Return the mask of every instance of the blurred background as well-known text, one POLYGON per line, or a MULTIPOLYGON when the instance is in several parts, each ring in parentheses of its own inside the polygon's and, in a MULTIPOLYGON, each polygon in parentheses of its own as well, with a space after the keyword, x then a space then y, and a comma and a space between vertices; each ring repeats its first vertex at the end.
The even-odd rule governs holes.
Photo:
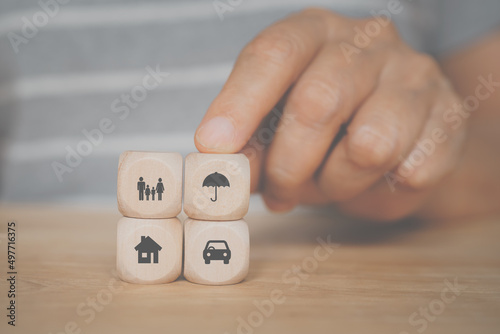
MULTIPOLYGON (((144 1, 122 0, 1 0, 0 8, 0 202, 42 202, 102 206, 116 206, 116 174, 119 153, 126 150, 178 151, 184 155, 195 150, 193 142, 194 131, 209 105, 221 88, 230 72, 234 61, 242 47, 267 26, 291 13, 309 6, 322 6, 354 17, 365 17, 388 7, 388 0, 242 0, 238 1, 150 0, 144 1)), ((486 9, 499 4, 498 0, 479 1, 416 1, 402 1, 402 12, 392 17, 404 39, 414 48, 440 57, 472 41, 497 25, 499 12, 486 9)))

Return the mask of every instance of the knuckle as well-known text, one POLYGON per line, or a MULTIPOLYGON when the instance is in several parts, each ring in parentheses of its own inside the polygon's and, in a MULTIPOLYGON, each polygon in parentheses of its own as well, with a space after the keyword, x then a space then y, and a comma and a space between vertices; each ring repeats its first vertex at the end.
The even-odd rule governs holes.
POLYGON ((274 29, 274 31, 265 32, 257 36, 246 48, 246 54, 266 61, 281 65, 285 61, 301 51, 304 47, 300 37, 296 32, 290 31, 285 31, 281 29, 274 29))
POLYGON ((453 151, 453 149, 447 151, 444 156, 436 153, 433 151, 424 152, 420 147, 411 152, 405 161, 399 166, 398 171, 399 176, 404 180, 404 185, 412 190, 421 191, 433 188, 437 184, 442 180, 455 171, 456 167, 460 160, 461 154, 460 155, 461 150, 453 151))
POLYGON ((359 131, 349 138, 348 157, 354 164, 362 168, 380 168, 385 166, 395 158, 397 150, 394 139, 386 134, 386 131, 366 130, 368 129, 359 131))
POLYGON ((269 165, 266 169, 266 176, 269 181, 274 185, 278 187, 285 188, 292 188, 299 187, 300 183, 297 177, 297 174, 293 169, 282 166, 273 165, 269 165))
POLYGON ((414 173, 411 177, 407 178, 405 183, 408 188, 418 191, 424 190, 429 187, 429 186, 425 179, 421 177, 420 173, 414 173))
POLYGON ((405 179, 405 186, 411 189, 418 191, 425 190, 431 187, 435 181, 433 179, 429 170, 425 168, 417 168, 412 174, 405 179))
POLYGON ((307 19, 312 23, 316 24, 320 30, 321 29, 327 33, 326 35, 328 40, 333 40, 334 32, 338 33, 338 29, 334 28, 341 22, 345 22, 346 18, 330 10, 322 8, 316 7, 309 7, 302 10, 299 15, 307 19))
POLYGON ((419 71, 426 73, 426 74, 440 72, 439 66, 438 65, 435 59, 431 56, 427 54, 421 53, 416 53, 413 58, 411 63, 419 71))
POLYGON ((426 54, 418 53, 406 60, 406 68, 410 70, 407 71, 403 82, 406 82, 406 87, 413 87, 416 89, 421 89, 427 87, 435 87, 438 83, 440 78, 442 78, 440 69, 437 63, 434 58, 426 54))
POLYGON ((329 80, 321 76, 312 76, 299 84, 289 98, 289 102, 295 112, 297 121, 307 128, 318 129, 330 126, 341 114, 347 102, 349 94, 344 87, 333 80, 329 80))
POLYGON ((401 40, 399 32, 395 24, 391 21, 384 25, 380 25, 376 20, 372 19, 362 19, 359 26, 364 27, 365 32, 371 29, 373 30, 370 37, 374 38, 378 42, 370 44, 367 50, 373 49, 377 51, 381 50, 385 50, 388 48, 394 48, 394 45, 401 45, 401 40), (377 26, 379 28, 372 28, 377 26))
POLYGON ((306 8, 302 10, 299 14, 306 17, 309 17, 317 21, 320 21, 320 23, 326 24, 326 28, 327 27, 331 26, 329 24, 334 22, 336 20, 341 20, 342 18, 341 16, 330 10, 323 8, 311 6, 306 8))
POLYGON ((316 7, 312 6, 309 6, 302 10, 301 11, 300 13, 305 15, 318 16, 322 16, 326 14, 330 14, 331 13, 330 11, 323 8, 316 7))
POLYGON ((319 7, 310 6, 301 10, 300 12, 304 14, 319 15, 320 15, 328 14, 333 13, 327 9, 319 7))
POLYGON ((383 31, 383 35, 386 39, 394 41, 397 40, 399 40, 399 33, 397 28, 395 24, 391 21, 384 27, 383 31))

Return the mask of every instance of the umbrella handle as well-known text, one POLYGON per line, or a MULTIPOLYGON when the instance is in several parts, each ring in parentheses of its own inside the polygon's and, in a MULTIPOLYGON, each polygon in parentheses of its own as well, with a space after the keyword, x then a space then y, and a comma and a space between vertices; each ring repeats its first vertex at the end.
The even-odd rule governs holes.
POLYGON ((210 198, 212 202, 218 201, 217 200, 217 186, 215 186, 215 199, 210 198))

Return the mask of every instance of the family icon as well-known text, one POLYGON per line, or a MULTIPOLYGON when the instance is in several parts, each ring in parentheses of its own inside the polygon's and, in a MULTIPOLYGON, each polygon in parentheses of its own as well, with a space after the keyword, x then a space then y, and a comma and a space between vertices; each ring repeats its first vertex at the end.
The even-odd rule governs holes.
POLYGON ((150 201, 150 195, 153 202, 155 200, 155 196, 157 193, 157 200, 160 201, 162 200, 162 195, 165 190, 162 182, 162 178, 159 178, 155 190, 155 186, 150 189, 149 183, 147 186, 144 181, 143 177, 140 177, 138 182, 137 183, 137 189, 139 193, 139 201, 143 201, 144 200, 144 196, 146 196, 146 201, 150 201))

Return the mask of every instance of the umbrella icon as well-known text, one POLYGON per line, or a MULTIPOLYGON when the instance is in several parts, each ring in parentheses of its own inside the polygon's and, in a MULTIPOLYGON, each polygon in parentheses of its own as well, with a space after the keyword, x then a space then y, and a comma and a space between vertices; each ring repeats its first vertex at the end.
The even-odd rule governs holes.
POLYGON ((230 184, 227 178, 222 174, 216 172, 207 176, 203 182, 203 187, 215 187, 215 199, 210 198, 213 202, 217 201, 217 188, 220 187, 230 187, 230 184))

